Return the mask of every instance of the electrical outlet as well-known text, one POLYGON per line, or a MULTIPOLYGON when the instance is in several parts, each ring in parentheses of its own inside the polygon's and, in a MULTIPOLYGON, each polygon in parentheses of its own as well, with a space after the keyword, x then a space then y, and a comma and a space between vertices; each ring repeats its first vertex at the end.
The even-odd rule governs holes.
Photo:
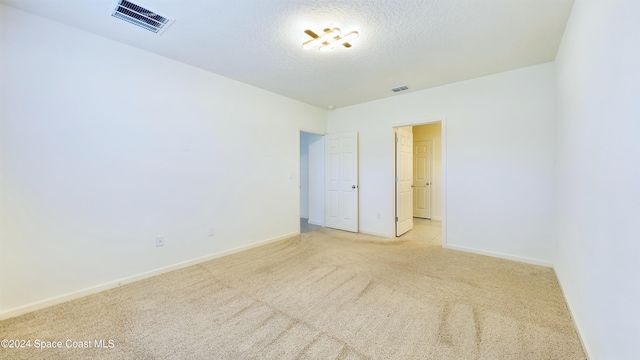
POLYGON ((160 247, 164 246, 165 242, 165 241, 164 237, 156 237, 155 242, 156 247, 160 247))
POLYGON ((208 236, 211 237, 215 236, 215 227, 210 227, 208 230, 208 236))

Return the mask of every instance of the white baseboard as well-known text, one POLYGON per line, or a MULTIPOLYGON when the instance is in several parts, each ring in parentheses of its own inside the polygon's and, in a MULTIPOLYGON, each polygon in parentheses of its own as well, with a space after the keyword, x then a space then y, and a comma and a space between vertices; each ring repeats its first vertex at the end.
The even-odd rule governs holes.
POLYGON ((442 221, 442 217, 440 216, 432 216, 431 220, 440 221, 442 221))
POLYGON ((592 359, 591 352, 579 327, 576 321, 571 307, 569 303, 561 281, 557 274, 557 273, 554 267, 553 271, 556 278, 558 282, 559 286, 568 309, 573 323, 581 343, 584 352, 587 358, 587 360, 592 359))
POLYGON ((320 226, 324 226, 324 223, 322 221, 314 220, 309 219, 308 222, 309 224, 314 225, 320 226))
POLYGON ((135 275, 69 293, 29 304, 8 310, 0 313, 0 320, 3 320, 48 307, 69 301, 124 285, 183 268, 253 248, 270 243, 286 239, 301 234, 298 232, 291 233, 242 246, 175 264, 135 275))
POLYGON ((461 246, 450 244, 443 244, 443 248, 473 253, 483 255, 515 261, 552 268, 553 264, 549 261, 537 259, 502 253, 482 250, 461 246))
POLYGON ((360 233, 370 235, 388 238, 390 238, 394 236, 391 234, 379 233, 381 232, 367 230, 365 229, 359 229, 359 231, 360 233))

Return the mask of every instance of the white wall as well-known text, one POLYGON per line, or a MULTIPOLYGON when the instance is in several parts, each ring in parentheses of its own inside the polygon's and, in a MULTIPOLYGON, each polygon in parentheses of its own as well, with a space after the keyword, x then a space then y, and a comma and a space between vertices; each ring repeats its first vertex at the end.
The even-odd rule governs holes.
POLYGON ((393 126, 421 124, 444 116, 446 169, 446 202, 444 206, 448 247, 475 251, 542 264, 549 265, 555 248, 553 233, 554 185, 554 122, 555 115, 554 66, 548 63, 348 107, 329 112, 329 132, 358 131, 360 135, 360 228, 362 232, 392 236, 394 223, 393 178, 393 126))
POLYGON ((0 316, 17 313, 26 306, 223 251, 298 233, 298 141, 300 128, 326 133, 326 111, 57 23, 0 5, 2 34, 0 75, 1 81, 0 157, 2 186, 0 244, 0 316), (166 236, 164 248, 154 247, 155 236, 166 236), (215 237, 208 237, 208 227, 215 227, 215 237))
POLYGON ((309 219, 309 134, 301 131, 300 136, 300 218, 309 219))
POLYGON ((324 226, 324 137, 316 134, 307 134, 309 142, 309 224, 324 226))
POLYGON ((301 132, 300 139, 300 207, 300 217, 308 219, 309 224, 324 226, 324 136, 312 133, 301 132))
POLYGON ((558 248, 554 266, 580 333, 592 359, 640 359, 640 64, 640 1, 576 1, 566 28, 556 61, 558 105, 557 160, 557 234, 558 248))

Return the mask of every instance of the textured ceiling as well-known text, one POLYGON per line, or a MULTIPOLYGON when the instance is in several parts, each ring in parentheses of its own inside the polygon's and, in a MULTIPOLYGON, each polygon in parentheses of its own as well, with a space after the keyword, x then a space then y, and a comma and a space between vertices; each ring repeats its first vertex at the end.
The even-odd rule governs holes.
POLYGON ((555 60, 554 59, 574 0, 317 0, 132 0, 164 15, 175 18, 175 22, 160 36, 109 16, 117 0, 1 0, 4 4, 21 9, 124 43, 298 100, 324 108, 331 104, 337 108, 445 84, 555 60), (344 31, 357 30, 361 34, 350 49, 341 47, 330 52, 303 49, 301 44, 309 38, 303 31, 308 28, 318 32, 323 28, 337 26, 344 31), (396 94, 389 89, 401 85, 408 85, 411 90, 396 94))

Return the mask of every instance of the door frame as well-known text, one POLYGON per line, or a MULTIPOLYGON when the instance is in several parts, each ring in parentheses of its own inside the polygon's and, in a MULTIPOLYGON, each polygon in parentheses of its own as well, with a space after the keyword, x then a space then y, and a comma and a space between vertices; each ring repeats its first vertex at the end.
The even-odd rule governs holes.
POLYGON ((391 130, 391 137, 394 145, 391 147, 393 163, 392 173, 391 175, 393 180, 392 183, 391 190, 393 201, 393 217, 392 221, 393 225, 393 233, 395 238, 395 231, 396 224, 395 217, 397 212, 396 205, 397 201, 396 196, 395 184, 396 168, 395 132, 397 128, 408 126, 416 126, 432 124, 440 122, 441 124, 441 151, 442 157, 441 161, 442 177, 442 230, 442 247, 447 248, 447 162, 447 125, 446 116, 440 116, 427 119, 425 121, 412 123, 405 123, 393 126, 391 130))

